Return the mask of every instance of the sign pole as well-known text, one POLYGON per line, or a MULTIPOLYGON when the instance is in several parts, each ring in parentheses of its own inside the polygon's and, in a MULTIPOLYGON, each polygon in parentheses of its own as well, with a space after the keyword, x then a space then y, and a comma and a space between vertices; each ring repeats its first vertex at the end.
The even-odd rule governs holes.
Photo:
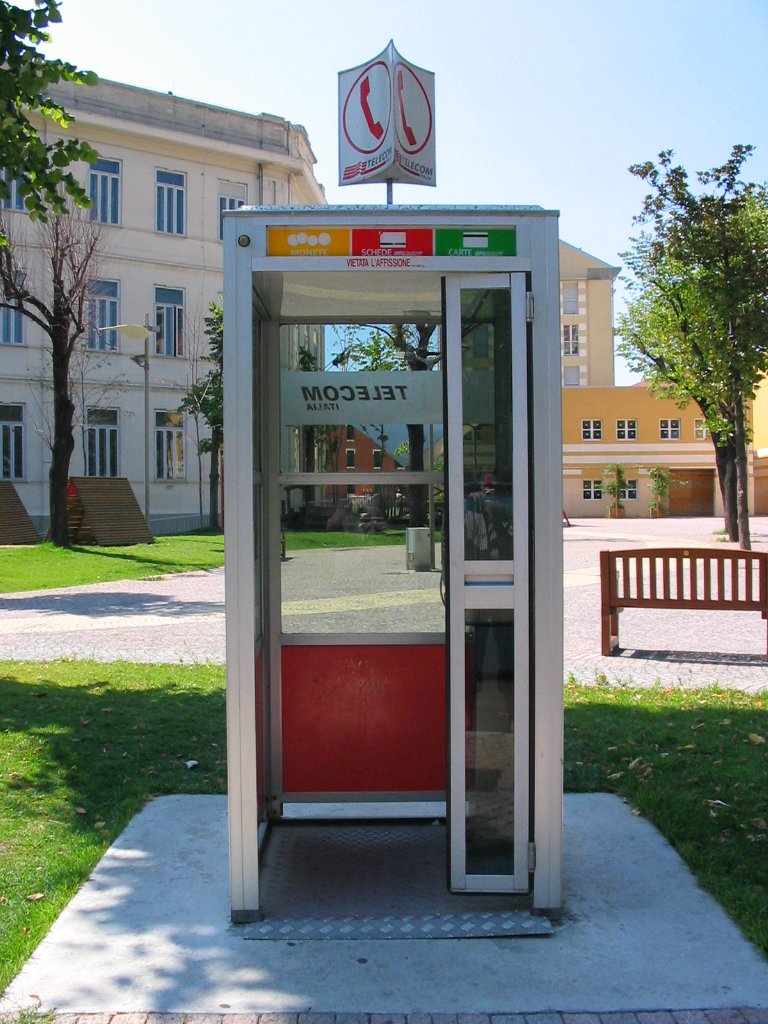
POLYGON ((393 179, 387 177, 386 182, 386 205, 393 205, 393 179))

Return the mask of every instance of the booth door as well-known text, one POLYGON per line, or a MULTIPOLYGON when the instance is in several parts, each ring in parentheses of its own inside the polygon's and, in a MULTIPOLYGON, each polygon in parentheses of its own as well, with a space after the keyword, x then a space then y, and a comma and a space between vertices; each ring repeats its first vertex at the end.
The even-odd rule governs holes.
POLYGON ((446 420, 448 483, 448 566, 449 783, 448 787, 449 877, 452 891, 518 892, 528 890, 529 748, 528 468, 526 287, 524 273, 446 277, 446 420))

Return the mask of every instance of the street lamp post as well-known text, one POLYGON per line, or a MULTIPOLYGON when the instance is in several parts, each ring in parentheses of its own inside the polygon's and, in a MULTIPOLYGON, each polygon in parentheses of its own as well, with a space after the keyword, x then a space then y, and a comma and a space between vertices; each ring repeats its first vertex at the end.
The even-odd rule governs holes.
POLYGON ((157 332, 157 328, 151 327, 149 315, 145 315, 145 324, 121 324, 109 329, 118 331, 132 339, 144 339, 144 350, 143 354, 131 356, 132 361, 143 368, 144 374, 144 513, 148 528, 150 524, 150 498, 151 432, 149 394, 150 338, 157 332))

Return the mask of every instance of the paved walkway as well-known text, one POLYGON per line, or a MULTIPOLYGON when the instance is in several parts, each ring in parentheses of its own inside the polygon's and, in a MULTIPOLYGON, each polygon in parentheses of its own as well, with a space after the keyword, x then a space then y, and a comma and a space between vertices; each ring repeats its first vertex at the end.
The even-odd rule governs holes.
POLYGON ((593 1013, 507 1013, 495 1014, 473 1013, 447 1014, 414 1013, 404 1014, 369 1013, 265 1013, 260 1014, 230 1013, 217 1014, 125 1013, 60 1014, 55 1017, 57 1024, 768 1024, 768 1009, 739 1008, 702 1010, 593 1013))
MULTIPOLYGON (((758 613, 626 611, 621 615, 621 654, 607 659, 600 655, 599 551, 603 548, 722 545, 717 534, 719 519, 606 520, 582 518, 564 529, 564 576, 565 672, 587 683, 597 678, 639 686, 662 684, 690 687, 714 683, 751 692, 767 690, 766 625, 758 613)), ((222 569, 137 581, 126 581, 0 596, 0 660, 34 660, 66 657, 172 663, 225 662, 224 574, 222 569)), ((315 551, 293 553, 282 569, 287 630, 322 633, 344 616, 345 627, 357 632, 441 631, 443 613, 438 590, 439 573, 406 573, 402 549, 372 547, 329 552, 315 551)), ((752 519, 754 548, 768 551, 768 517, 752 519)))

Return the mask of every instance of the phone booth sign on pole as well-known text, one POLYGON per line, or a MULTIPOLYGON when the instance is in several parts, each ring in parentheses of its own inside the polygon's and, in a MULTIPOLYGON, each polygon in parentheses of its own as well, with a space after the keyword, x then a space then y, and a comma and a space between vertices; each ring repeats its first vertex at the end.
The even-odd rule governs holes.
POLYGON ((434 74, 404 60, 391 41, 382 53, 359 66, 339 73, 339 185, 347 185, 386 181, 435 186, 435 131, 434 74))

